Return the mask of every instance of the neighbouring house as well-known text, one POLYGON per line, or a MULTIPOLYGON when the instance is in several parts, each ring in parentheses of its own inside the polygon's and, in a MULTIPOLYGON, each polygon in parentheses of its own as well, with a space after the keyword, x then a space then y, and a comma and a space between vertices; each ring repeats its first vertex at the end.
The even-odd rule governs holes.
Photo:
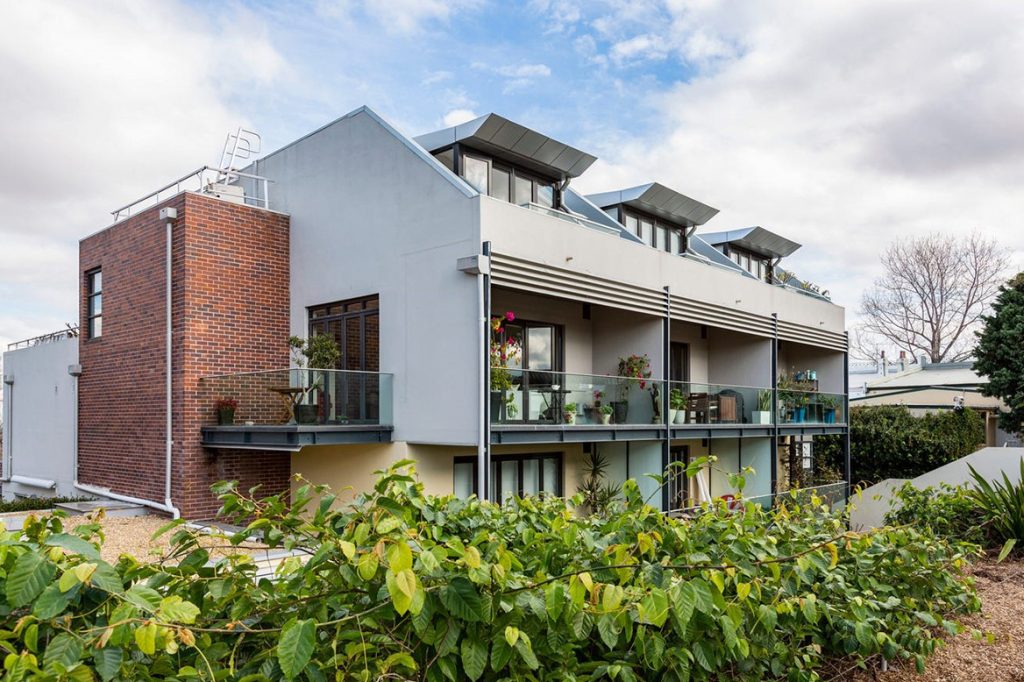
MULTIPOLYGON (((847 348, 843 310, 810 285, 795 286, 779 262, 800 246, 760 226, 703 237, 698 231, 718 210, 656 182, 587 196, 572 187, 596 157, 495 114, 415 138, 406 137, 365 106, 241 168, 198 170, 195 189, 183 190, 189 176, 115 213, 115 223, 80 241, 81 333, 77 346, 76 486, 85 492, 143 501, 151 507, 192 517, 211 516, 218 506, 208 486, 225 478, 269 492, 287 491, 297 475, 351 494, 368 488, 377 469, 410 458, 429 492, 500 499, 509 494, 574 494, 591 454, 606 460, 611 482, 635 478, 656 507, 669 511, 735 492, 727 474, 752 466, 745 493, 755 497, 815 483, 811 453, 816 436, 847 433, 847 348), (308 369, 290 363, 288 337, 332 336, 342 355, 331 369, 308 369), (674 475, 662 489, 647 475, 706 454, 718 457, 714 468, 689 481, 674 475)), ((15 435, 15 472, 31 451, 21 451, 15 435)), ((14 420, 18 420, 20 377, 15 377, 14 420)))
POLYGON ((877 405, 906 405, 916 416, 931 412, 965 408, 976 410, 985 420, 986 446, 1020 447, 1020 436, 1005 432, 998 427, 998 413, 1007 408, 999 398, 982 396, 980 389, 985 383, 985 378, 978 375, 972 368, 973 362, 957 362, 929 363, 923 357, 917 364, 905 370, 865 384, 865 394, 850 399, 851 407, 877 405))

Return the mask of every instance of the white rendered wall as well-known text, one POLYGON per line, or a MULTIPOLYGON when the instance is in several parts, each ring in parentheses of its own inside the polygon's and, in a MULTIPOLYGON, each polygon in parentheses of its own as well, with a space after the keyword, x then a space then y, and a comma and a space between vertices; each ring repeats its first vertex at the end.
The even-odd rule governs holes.
POLYGON ((456 269, 457 258, 479 253, 478 199, 462 182, 439 172, 440 166, 396 137, 377 117, 360 110, 259 161, 252 171, 275 182, 270 185, 271 208, 291 215, 291 334, 308 335, 307 307, 372 294, 380 295, 380 371, 394 373, 394 441, 471 445, 478 440, 480 356, 477 327, 478 315, 477 279, 456 269))
POLYGON ((4 453, 3 472, 4 480, 12 476, 56 481, 56 488, 37 487, 5 480, 2 485, 3 499, 11 499, 16 496, 75 496, 73 467, 77 416, 75 410, 76 379, 68 373, 69 365, 78 364, 78 339, 62 339, 3 353, 3 374, 14 379, 14 384, 3 384, 3 439, 4 453))

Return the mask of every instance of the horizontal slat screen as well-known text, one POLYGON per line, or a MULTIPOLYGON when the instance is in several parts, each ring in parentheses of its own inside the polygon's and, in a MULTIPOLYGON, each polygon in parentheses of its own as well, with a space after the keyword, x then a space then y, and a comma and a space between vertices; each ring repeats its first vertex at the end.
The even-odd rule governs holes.
MULTIPOLYGON (((491 275, 493 284, 514 289, 654 315, 665 316, 665 293, 660 290, 634 286, 553 266, 538 263, 503 254, 493 254, 491 258, 491 275)), ((672 294, 671 299, 671 318, 676 320, 711 326, 769 338, 773 337, 773 320, 769 317, 672 294)), ((843 334, 810 327, 780 320, 778 324, 779 339, 842 351, 846 351, 846 342, 843 334)))

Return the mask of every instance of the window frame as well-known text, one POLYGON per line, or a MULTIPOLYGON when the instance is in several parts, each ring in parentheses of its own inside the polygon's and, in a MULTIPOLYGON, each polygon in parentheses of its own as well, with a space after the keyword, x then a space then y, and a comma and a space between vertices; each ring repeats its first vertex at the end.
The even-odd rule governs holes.
POLYGON ((98 339, 102 337, 103 313, 102 314, 103 296, 102 267, 97 267, 85 272, 85 286, 86 340, 98 339), (100 313, 93 313, 93 301, 97 299, 100 301, 100 313), (99 289, 94 289, 95 277, 99 275, 100 280, 99 289), (99 333, 96 333, 96 328, 95 323, 99 319, 99 333))
POLYGON ((525 180, 530 182, 530 203, 545 206, 539 202, 539 187, 548 186, 552 191, 552 204, 550 208, 557 209, 562 205, 561 198, 561 193, 558 188, 558 180, 537 173, 470 147, 460 147, 457 152, 459 160, 457 174, 468 183, 465 173, 467 157, 474 160, 487 162, 487 191, 481 193, 493 198, 515 205, 520 205, 516 200, 516 180, 525 180), (494 196, 491 184, 494 167, 508 174, 508 199, 494 196))
POLYGON ((684 255, 688 247, 688 240, 686 234, 689 228, 683 225, 662 219, 650 214, 622 204, 620 208, 620 223, 626 227, 627 231, 641 239, 644 244, 662 252, 674 255, 684 255), (672 251, 673 233, 678 235, 679 251, 672 251), (632 219, 636 221, 636 230, 630 229, 628 223, 632 219), (658 246, 659 235, 664 235, 664 246, 658 246), (644 228, 645 224, 649 225, 649 235, 644 228))
MULTIPOLYGON (((565 477, 564 465, 565 453, 558 451, 547 452, 495 455, 491 456, 490 461, 492 465, 512 461, 517 461, 518 490, 515 494, 519 497, 523 497, 523 480, 524 462, 528 460, 535 460, 539 462, 539 470, 542 484, 543 474, 543 462, 547 459, 553 459, 556 463, 557 478, 556 483, 557 492, 545 494, 553 494, 558 497, 565 497, 564 481, 565 477)), ((453 457, 452 477, 453 493, 455 489, 455 473, 457 465, 472 464, 473 494, 480 496, 477 489, 478 475, 478 462, 476 454, 453 457)), ((501 489, 501 466, 496 466, 497 472, 494 478, 490 481, 492 492, 501 489)))
POLYGON ((724 246, 723 253, 738 266, 761 281, 770 282, 771 266, 771 258, 744 248, 726 244, 724 246))

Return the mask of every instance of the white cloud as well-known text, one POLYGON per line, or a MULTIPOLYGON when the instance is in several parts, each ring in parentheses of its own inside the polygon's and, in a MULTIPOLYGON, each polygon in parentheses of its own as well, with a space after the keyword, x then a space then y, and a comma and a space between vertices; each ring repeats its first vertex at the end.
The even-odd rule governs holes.
POLYGON ((398 34, 414 34, 424 30, 430 23, 447 22, 454 13, 475 7, 479 4, 478 0, 389 0, 385 2, 378 0, 321 0, 315 4, 317 12, 323 16, 353 24, 356 17, 360 13, 370 16, 387 32, 398 34))
MULTIPOLYGON (((605 146, 596 138, 596 151, 605 159, 577 184, 591 191, 656 179, 723 210, 705 230, 761 224, 806 245, 790 261, 797 272, 827 287, 854 318, 862 290, 878 272, 878 255, 894 238, 936 230, 960 232, 978 227, 1016 253, 1016 267, 1024 266, 1024 231, 1018 226, 1024 207, 1024 95, 1024 5, 997 2, 892 3, 885 0, 861 0, 849 3, 810 3, 784 0, 773 2, 685 3, 673 9, 674 44, 683 60, 704 62, 698 73, 650 97, 661 126, 647 135, 625 137, 605 146)), ((646 37, 620 53, 642 54, 646 37)))
POLYGON ((478 117, 476 113, 469 109, 457 108, 448 111, 444 116, 442 122, 444 127, 452 127, 472 120, 478 117))
POLYGON ((146 2, 84 3, 75 2, 17 3, 5 6, 0 39, 0 150, 0 294, 0 349, 17 336, 33 336, 77 319, 77 239, 109 224, 109 211, 203 164, 218 162, 224 134, 246 121, 229 103, 253 87, 268 86, 288 74, 288 67, 267 38, 265 28, 245 9, 231 8, 218 25, 177 3, 152 0, 146 2))
POLYGON ((551 75, 551 70, 546 64, 532 64, 508 65, 497 67, 495 70, 500 75, 511 78, 528 78, 547 77, 551 75))

